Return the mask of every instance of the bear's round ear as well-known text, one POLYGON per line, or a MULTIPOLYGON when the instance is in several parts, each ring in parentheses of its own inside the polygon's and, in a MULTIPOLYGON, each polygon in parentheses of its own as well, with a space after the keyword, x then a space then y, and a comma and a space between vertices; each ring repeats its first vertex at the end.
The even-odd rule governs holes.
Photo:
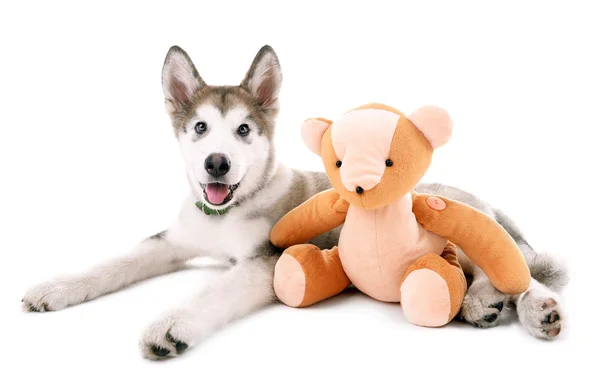
POLYGON ((449 141, 453 131, 453 124, 449 115, 445 109, 435 106, 425 106, 419 108, 408 116, 408 118, 426 138, 434 149, 435 149, 444 145, 449 141))
POLYGON ((329 127, 333 121, 321 118, 313 118, 304 121, 301 128, 301 135, 304 142, 307 147, 314 153, 320 156, 321 154, 321 146, 322 138, 325 132, 329 127))

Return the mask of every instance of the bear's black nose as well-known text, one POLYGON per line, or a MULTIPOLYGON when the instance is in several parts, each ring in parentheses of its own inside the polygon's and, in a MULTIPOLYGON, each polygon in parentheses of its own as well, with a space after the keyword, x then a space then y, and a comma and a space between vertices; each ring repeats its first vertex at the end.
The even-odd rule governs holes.
POLYGON ((358 186, 357 188, 356 186, 356 191, 358 194, 362 194, 364 191, 362 187, 358 186))

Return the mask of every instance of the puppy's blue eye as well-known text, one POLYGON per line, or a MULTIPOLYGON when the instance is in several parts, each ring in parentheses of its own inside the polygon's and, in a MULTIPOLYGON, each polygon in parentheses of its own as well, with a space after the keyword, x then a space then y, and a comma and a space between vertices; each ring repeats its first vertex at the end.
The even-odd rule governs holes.
POLYGON ((243 124, 239 126, 237 130, 237 134, 241 136, 246 136, 250 133, 250 129, 248 125, 247 124, 243 124))
POLYGON ((194 129, 197 134, 202 134, 206 131, 207 127, 207 124, 204 122, 198 122, 197 124, 196 122, 194 129))

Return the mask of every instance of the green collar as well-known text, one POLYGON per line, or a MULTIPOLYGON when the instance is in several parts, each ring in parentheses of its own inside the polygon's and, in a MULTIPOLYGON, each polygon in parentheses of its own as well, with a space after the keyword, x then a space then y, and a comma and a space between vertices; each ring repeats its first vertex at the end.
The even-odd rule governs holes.
POLYGON ((198 209, 202 210, 205 214, 210 215, 224 215, 229 211, 231 207, 229 207, 219 210, 213 209, 207 206, 203 203, 204 202, 199 201, 195 203, 195 204, 198 209))

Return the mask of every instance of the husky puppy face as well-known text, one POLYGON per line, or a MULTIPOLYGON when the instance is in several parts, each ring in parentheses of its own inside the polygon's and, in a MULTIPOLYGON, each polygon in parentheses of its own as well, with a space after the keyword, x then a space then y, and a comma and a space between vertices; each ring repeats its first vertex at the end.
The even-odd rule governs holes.
POLYGON ((210 86, 203 81, 187 53, 177 46, 172 46, 167 55, 162 70, 162 82, 166 106, 185 162, 188 180, 198 200, 211 208, 218 210, 240 203, 260 190, 275 168, 275 154, 273 143, 275 120, 279 110, 278 95, 282 79, 278 58, 270 46, 264 46, 257 54, 240 85, 230 86, 210 86))

